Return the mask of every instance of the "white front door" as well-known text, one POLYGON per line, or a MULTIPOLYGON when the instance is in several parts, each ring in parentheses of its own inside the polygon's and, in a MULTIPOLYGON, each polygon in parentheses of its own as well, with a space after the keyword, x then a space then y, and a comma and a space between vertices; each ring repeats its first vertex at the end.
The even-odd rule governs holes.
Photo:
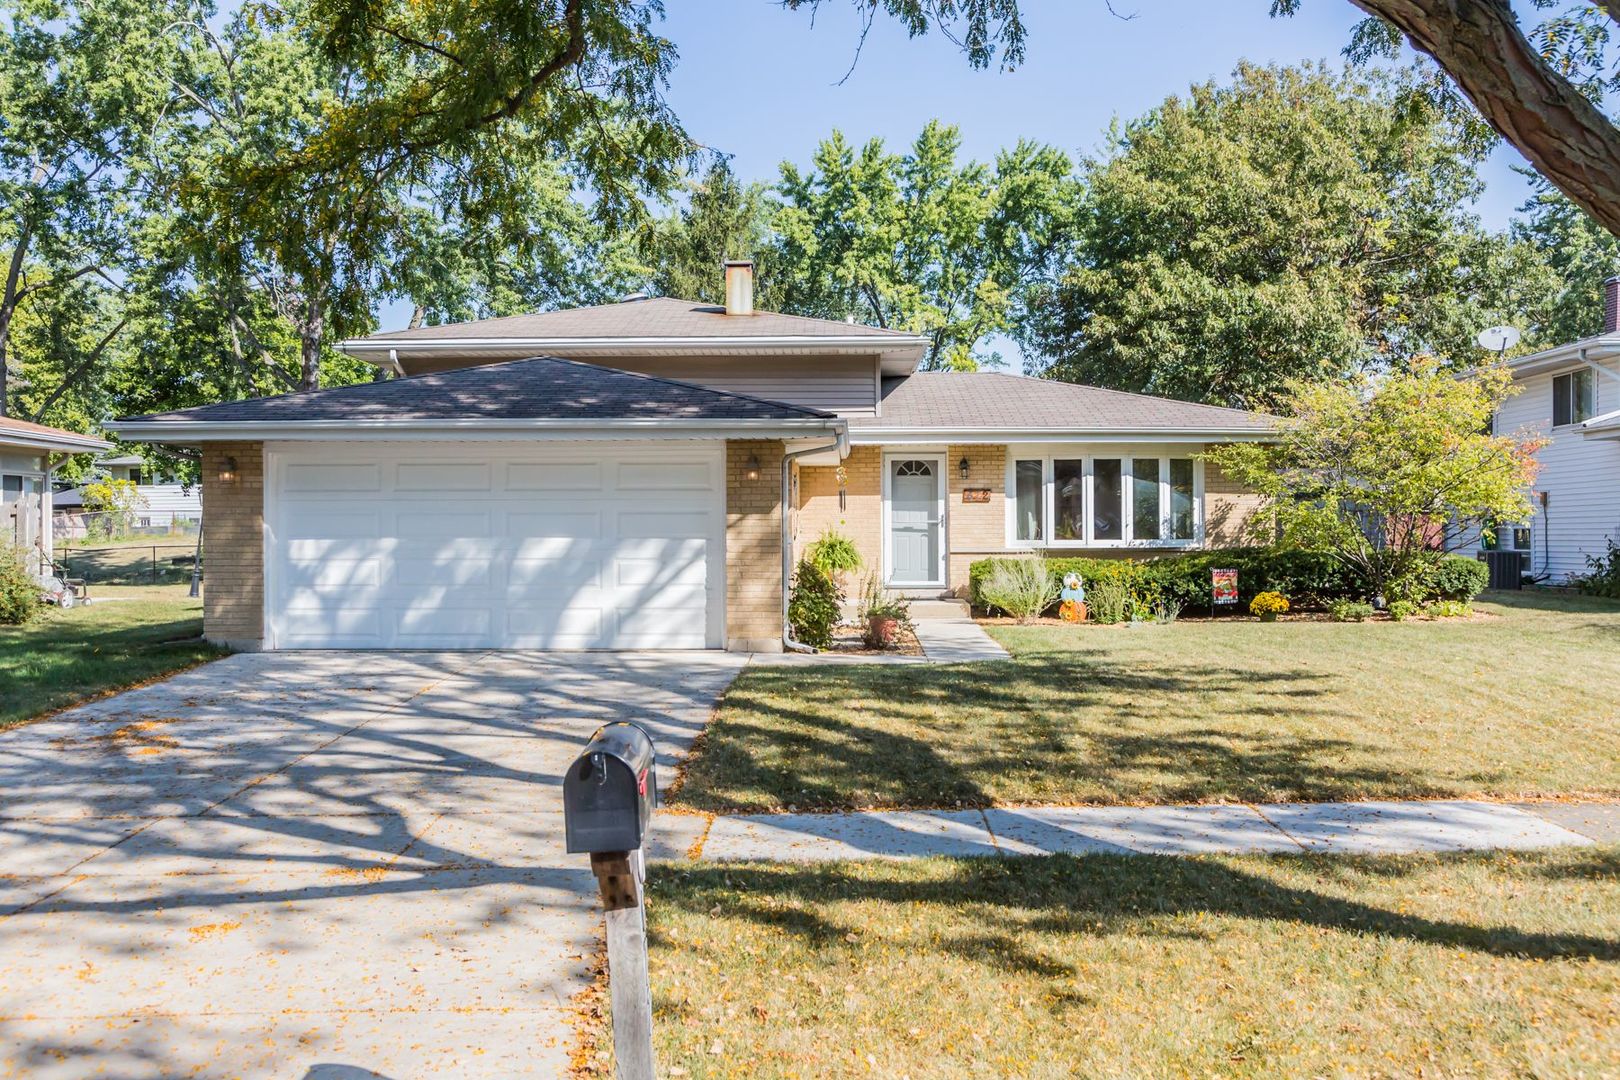
POLYGON ((707 442, 419 443, 272 444, 266 504, 266 628, 271 648, 526 648, 559 649, 714 648, 723 646, 724 556, 724 444, 707 442))
POLYGON ((943 463, 940 458, 920 457, 895 457, 887 459, 889 584, 900 587, 943 585, 942 555, 943 547, 943 463))

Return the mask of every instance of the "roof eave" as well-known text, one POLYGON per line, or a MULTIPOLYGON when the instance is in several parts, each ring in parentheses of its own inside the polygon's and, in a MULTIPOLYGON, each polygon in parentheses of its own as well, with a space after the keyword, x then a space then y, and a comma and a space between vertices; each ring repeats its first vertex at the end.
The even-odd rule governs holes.
POLYGON ((595 338, 514 338, 348 339, 335 343, 336 350, 379 366, 392 366, 394 356, 410 358, 476 350, 499 350, 512 352, 514 358, 551 355, 582 356, 705 355, 781 350, 811 354, 837 352, 880 355, 891 364, 884 375, 909 375, 921 361, 932 342, 927 337, 895 334, 879 336, 857 335, 694 336, 595 338))
POLYGON ((1276 437, 1277 431, 1251 429, 1140 427, 1084 428, 1074 427, 970 428, 934 426, 857 426, 850 429, 851 444, 864 445, 887 443, 948 442, 966 444, 1058 442, 1196 442, 1265 441, 1276 437))
POLYGON ((1620 356, 1620 333, 1595 336, 1505 361, 1501 364, 1517 378, 1541 373, 1556 368, 1580 363, 1584 360, 1602 360, 1620 356))
POLYGON ((456 439, 478 440, 507 439, 573 440, 722 438, 741 433, 753 438, 797 437, 816 432, 842 432, 846 422, 836 416, 762 419, 489 419, 383 420, 119 421, 106 426, 117 435, 135 441, 184 445, 229 440, 294 440, 298 441, 456 439))
POLYGON ((75 453, 95 452, 111 449, 113 444, 108 441, 92 437, 65 433, 58 435, 36 432, 21 432, 12 430, 0 429, 0 447, 21 447, 26 449, 75 453))

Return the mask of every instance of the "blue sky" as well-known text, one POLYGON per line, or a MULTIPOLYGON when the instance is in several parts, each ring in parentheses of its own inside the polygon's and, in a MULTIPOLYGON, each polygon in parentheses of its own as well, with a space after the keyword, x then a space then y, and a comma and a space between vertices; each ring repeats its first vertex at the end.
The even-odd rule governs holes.
MULTIPOLYGON (((1361 13, 1346 0, 1305 0, 1301 14, 1280 20, 1268 17, 1269 0, 1114 0, 1115 9, 1134 18, 1115 18, 1102 0, 1021 0, 1030 39, 1025 65, 1013 72, 971 70, 955 46, 937 33, 910 41, 894 20, 878 19, 846 81, 860 37, 861 21, 852 0, 825 0, 817 13, 785 11, 775 0, 668 0, 663 33, 678 45, 681 57, 671 78, 669 100, 695 139, 732 157, 734 170, 745 180, 774 181, 782 159, 806 162, 816 143, 837 127, 857 143, 876 135, 898 145, 912 140, 927 120, 936 117, 960 126, 966 155, 984 160, 1024 136, 1080 153, 1096 150, 1111 119, 1135 117, 1196 81, 1225 78, 1242 58, 1258 62, 1341 61, 1340 53, 1361 13)), ((1487 164, 1488 191, 1475 209, 1488 227, 1503 227, 1529 187, 1509 166, 1524 159, 1504 145, 1487 164)), ((381 311, 382 329, 402 328, 409 318, 409 305, 394 304, 381 311)))

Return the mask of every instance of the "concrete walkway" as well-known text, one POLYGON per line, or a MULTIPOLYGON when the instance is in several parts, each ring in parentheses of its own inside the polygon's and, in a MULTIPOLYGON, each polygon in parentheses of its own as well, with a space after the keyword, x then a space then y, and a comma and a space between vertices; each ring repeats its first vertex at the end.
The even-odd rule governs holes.
POLYGON ((1340 853, 1381 854, 1498 849, 1528 849, 1620 841, 1620 804, 1503 804, 1459 800, 1439 801, 1130 807, 1042 807, 952 811, 882 811, 842 814, 789 814, 724 816, 662 815, 657 828, 667 833, 666 849, 690 851, 701 838, 700 858, 716 861, 780 860, 793 862, 924 856, 990 856, 1099 853, 1182 855, 1213 853, 1340 853))
POLYGON ((0 1078, 348 1078, 561 1076, 567 1068, 571 996, 587 985, 602 915, 586 859, 564 853, 559 777, 592 731, 607 720, 636 719, 654 735, 664 782, 744 660, 732 654, 348 653, 293 652, 234 656, 0 735, 0 1078))
POLYGON ((804 666, 858 664, 945 664, 1008 660, 1010 655, 972 619, 963 615, 930 615, 913 619, 913 627, 924 656, 892 655, 843 654, 832 652, 809 654, 788 652, 771 654, 754 654, 749 662, 764 666, 804 666))

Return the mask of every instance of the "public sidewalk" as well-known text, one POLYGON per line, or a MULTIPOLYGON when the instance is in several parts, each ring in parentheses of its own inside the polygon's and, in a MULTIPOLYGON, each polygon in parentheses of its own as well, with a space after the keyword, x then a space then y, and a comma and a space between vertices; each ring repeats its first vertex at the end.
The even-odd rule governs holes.
POLYGON ((719 815, 661 814, 654 831, 672 833, 666 847, 712 861, 774 860, 791 862, 932 856, 1005 856, 1059 854, 1351 853, 1376 854, 1501 849, 1529 849, 1620 841, 1620 804, 1508 804, 1455 800, 1445 801, 1201 805, 1137 807, 1040 807, 950 811, 881 811, 829 814, 719 815))

